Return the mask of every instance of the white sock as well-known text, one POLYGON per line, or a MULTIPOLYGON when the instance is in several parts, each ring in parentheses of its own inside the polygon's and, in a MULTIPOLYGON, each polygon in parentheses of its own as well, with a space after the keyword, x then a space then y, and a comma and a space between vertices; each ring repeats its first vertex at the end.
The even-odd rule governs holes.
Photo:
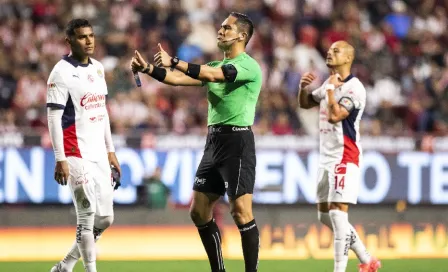
POLYGON ((60 267, 61 272, 72 272, 73 269, 77 262, 81 256, 79 252, 78 245, 76 241, 75 241, 70 250, 66 256, 61 262, 61 269, 60 267))
MULTIPOLYGON (((351 236, 350 249, 352 249, 357 256, 361 263, 369 263, 371 257, 365 246, 359 237, 355 228, 349 223, 349 232, 351 236)), ((329 213, 322 212, 318 211, 318 218, 320 222, 321 222, 328 227, 333 231, 333 228, 329 213)))
POLYGON ((332 223, 334 235, 334 272, 345 272, 346 270, 348 259, 348 252, 350 245, 350 241, 351 237, 348 230, 349 230, 348 213, 338 210, 330 210, 329 215, 332 223))
POLYGON ((94 219, 94 215, 95 214, 91 213, 86 214, 78 215, 78 222, 77 228, 76 239, 78 246, 81 257, 82 255, 85 271, 88 272, 96 272, 96 248, 93 231, 94 219))
POLYGON ((91 262, 85 263, 84 261, 84 267, 86 272, 97 272, 96 265, 96 261, 91 262))
MULTIPOLYGON (((61 272, 72 272, 77 262, 81 257, 78 246, 77 242, 75 241, 70 250, 66 256, 61 263, 61 272)), ((95 216, 94 226, 93 231, 95 243, 101 238, 103 231, 111 225, 113 221, 113 216, 95 216)))
POLYGON ((371 259, 371 255, 370 254, 367 250, 365 246, 359 237, 359 236, 353 226, 349 223, 350 227, 350 232, 351 238, 350 247, 355 253, 357 257, 360 261, 362 263, 369 263, 371 259))

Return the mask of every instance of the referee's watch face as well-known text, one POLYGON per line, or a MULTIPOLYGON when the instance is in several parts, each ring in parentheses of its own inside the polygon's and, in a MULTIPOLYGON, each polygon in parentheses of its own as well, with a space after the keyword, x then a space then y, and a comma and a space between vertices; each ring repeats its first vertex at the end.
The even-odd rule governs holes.
POLYGON ((75 34, 74 36, 70 37, 70 41, 69 41, 72 52, 73 52, 80 56, 90 56, 94 53, 95 45, 95 37, 93 31, 91 27, 81 27, 74 30, 75 34))

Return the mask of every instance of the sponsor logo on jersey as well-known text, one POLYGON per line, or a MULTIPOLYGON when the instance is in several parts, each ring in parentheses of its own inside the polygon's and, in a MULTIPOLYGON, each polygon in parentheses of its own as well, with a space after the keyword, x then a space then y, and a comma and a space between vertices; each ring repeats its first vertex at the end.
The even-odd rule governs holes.
POLYGON ((99 114, 101 115, 89 117, 90 122, 93 123, 100 122, 104 120, 105 116, 105 114, 99 114))
POLYGON ((87 110, 104 107, 105 106, 105 102, 106 96, 102 94, 97 94, 87 93, 80 99, 80 103, 81 107, 83 107, 87 110))
POLYGON ((346 169, 347 165, 344 163, 340 163, 342 164, 338 164, 335 166, 335 170, 334 170, 336 174, 344 174, 346 173, 346 169))

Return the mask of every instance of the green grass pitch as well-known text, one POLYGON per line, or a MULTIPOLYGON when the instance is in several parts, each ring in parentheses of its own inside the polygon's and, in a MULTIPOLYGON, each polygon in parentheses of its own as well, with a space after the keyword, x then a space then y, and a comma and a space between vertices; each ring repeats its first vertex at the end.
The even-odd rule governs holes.
MULTIPOLYGON (((135 272, 139 271, 164 272, 209 272, 210 270, 207 261, 131 261, 127 262, 123 261, 98 261, 98 272, 135 272)), ((310 260, 290 261, 278 260, 280 261, 268 260, 261 260, 259 266, 259 272, 332 272, 332 260, 310 260)), ((404 259, 402 260, 383 260, 383 268, 379 272, 444 272, 448 271, 448 259, 404 259)), ((0 271, 9 272, 49 272, 55 262, 0 262, 0 271)), ((237 260, 225 260, 226 271, 231 272, 244 272, 244 265, 243 261, 237 260)), ((350 260, 347 272, 357 272, 356 260, 350 260)), ((78 263, 74 272, 83 272, 81 263, 78 263)))

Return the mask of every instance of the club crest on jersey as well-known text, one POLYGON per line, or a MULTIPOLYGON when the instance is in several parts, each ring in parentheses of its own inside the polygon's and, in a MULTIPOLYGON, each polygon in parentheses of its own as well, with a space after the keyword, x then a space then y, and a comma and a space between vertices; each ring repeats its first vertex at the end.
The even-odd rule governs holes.
POLYGON ((100 78, 104 78, 102 77, 104 76, 102 71, 100 70, 102 69, 98 69, 97 72, 97 73, 100 78))
POLYGON ((93 83, 94 81, 94 77, 93 76, 89 74, 88 77, 89 82, 93 83))
POLYGON ((56 88, 56 84, 54 83, 49 83, 48 86, 48 88, 53 89, 51 88, 56 88))

